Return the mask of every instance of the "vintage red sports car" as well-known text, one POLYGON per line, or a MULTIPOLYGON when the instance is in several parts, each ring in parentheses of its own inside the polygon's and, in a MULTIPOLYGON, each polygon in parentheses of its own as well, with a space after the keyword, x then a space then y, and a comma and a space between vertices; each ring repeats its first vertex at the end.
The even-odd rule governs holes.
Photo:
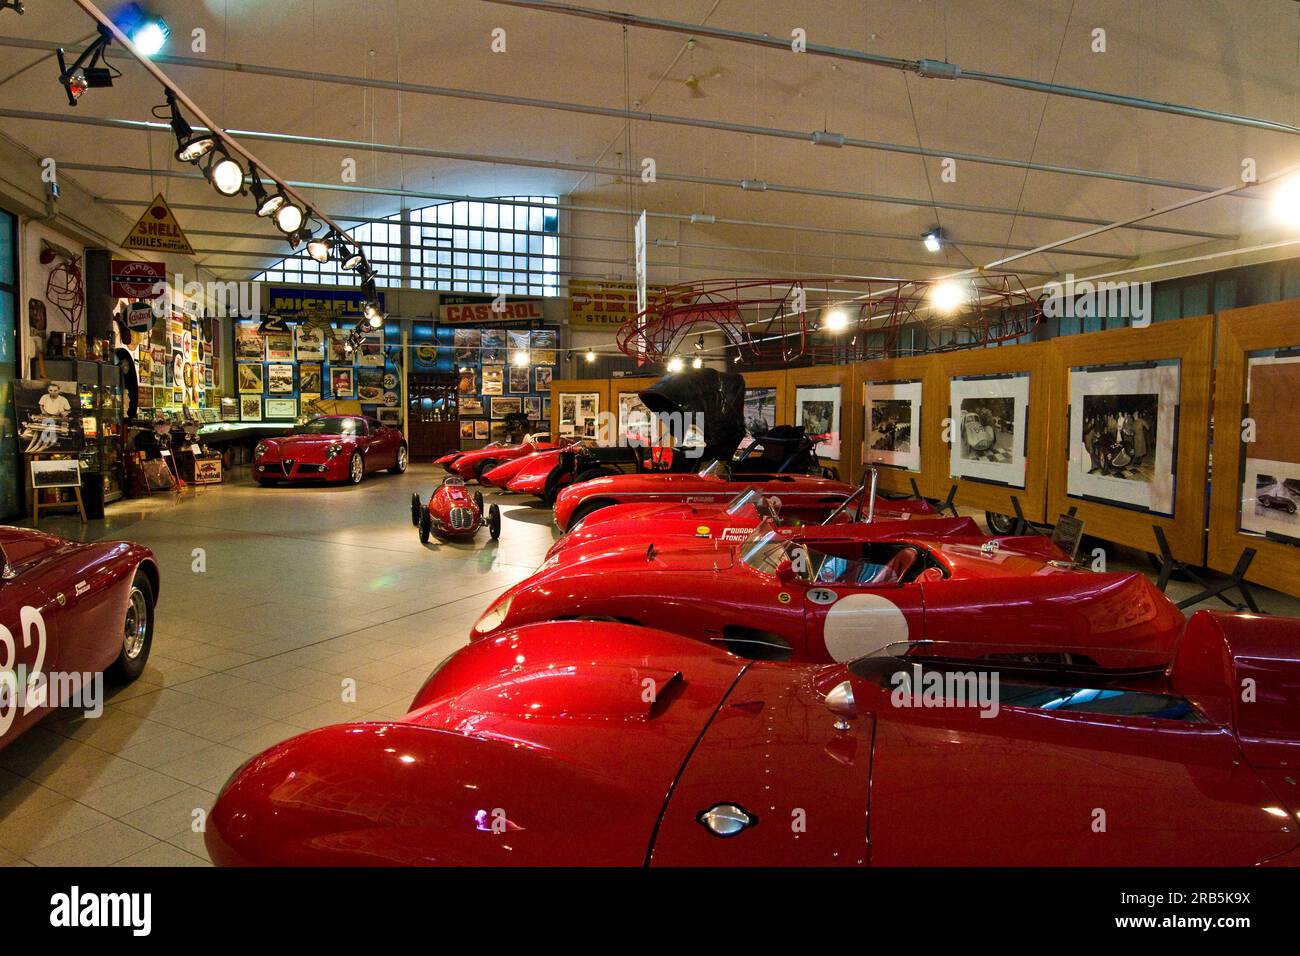
POLYGON ((1200 612, 1190 621, 1171 667, 1135 655, 1123 671, 1047 663, 977 645, 909 644, 846 664, 820 665, 748 661, 665 632, 607 623, 563 622, 521 628, 462 649, 436 670, 399 721, 341 724, 314 730, 272 747, 246 764, 223 789, 209 817, 204 842, 217 865, 315 866, 402 865, 493 866, 1294 866, 1300 863, 1300 791, 1293 779, 1300 728, 1293 690, 1300 681, 1300 621, 1271 617, 1241 618, 1200 612), (1247 678, 1259 685, 1257 701, 1243 704, 1239 690, 1247 678))
POLYGON ((384 469, 397 474, 405 472, 408 464, 408 446, 400 430, 363 416, 321 416, 310 420, 283 437, 269 438, 259 442, 254 451, 253 473, 260 485, 272 485, 282 481, 322 480, 359 484, 367 473, 384 469))
MULTIPOLYGON (((547 500, 548 488, 553 486, 551 502, 558 489, 572 482, 572 474, 556 475, 555 482, 547 483, 556 469, 564 449, 558 448, 532 455, 515 462, 515 468, 505 484, 506 489, 512 492, 532 494, 547 500)), ((498 473, 504 476, 504 466, 500 466, 487 476, 492 482, 498 480, 498 473)))
POLYGON ((544 459, 551 462, 552 466, 563 449, 556 448, 514 458, 496 465, 482 473, 479 477, 480 484, 506 490, 513 479, 526 467, 531 463, 539 459, 544 459))
POLYGON ((854 492, 854 486, 825 478, 800 474, 745 474, 734 481, 726 464, 715 462, 698 473, 658 473, 624 474, 595 478, 565 488, 557 495, 553 513, 555 522, 562 531, 566 531, 595 511, 613 504, 638 502, 643 503, 724 504, 752 485, 766 496, 776 496, 782 501, 782 513, 793 519, 818 521, 854 492))
POLYGON ((492 446, 463 453, 448 464, 447 470, 466 479, 481 479, 484 474, 504 462, 531 455, 543 451, 559 448, 567 442, 552 443, 547 436, 537 436, 529 435, 518 445, 492 446))
POLYGON ((485 510, 482 493, 478 491, 471 497, 466 489, 464 479, 457 476, 449 476, 442 481, 426 505, 422 505, 418 493, 412 495, 411 504, 412 522, 418 528, 420 543, 427 543, 431 534, 444 539, 472 539, 486 522, 493 540, 499 539, 501 528, 501 514, 498 506, 494 503, 485 510))
POLYGON ((109 683, 128 683, 142 674, 151 650, 155 606, 160 586, 158 566, 150 549, 128 542, 77 543, 39 531, 0 526, 0 563, 4 567, 0 584, 0 749, 58 706, 89 706, 85 695, 92 693, 94 676, 102 673, 109 683))
POLYGON ((596 541, 553 554, 536 573, 504 592, 474 624, 470 639, 481 639, 502 629, 546 620, 592 618, 656 627, 761 659, 825 662, 851 660, 894 642, 957 639, 1150 651, 1169 657, 1184 616, 1142 573, 1096 573, 1075 568, 1049 539, 1039 536, 991 538, 941 526, 933 535, 924 530, 935 521, 778 528, 765 518, 744 541, 669 539, 661 546, 640 539, 596 541))

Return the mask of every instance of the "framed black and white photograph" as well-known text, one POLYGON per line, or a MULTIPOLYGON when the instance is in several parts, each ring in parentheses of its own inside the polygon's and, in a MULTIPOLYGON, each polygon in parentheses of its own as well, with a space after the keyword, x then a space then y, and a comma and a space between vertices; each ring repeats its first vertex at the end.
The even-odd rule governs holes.
POLYGON ((1029 375, 1023 373, 987 377, 953 378, 950 383, 950 476, 1007 485, 1016 488, 1024 488, 1026 464, 1024 454, 1028 411, 1029 375))
POLYGON ((376 409, 376 418, 382 424, 393 427, 400 427, 402 418, 400 407, 392 406, 384 406, 376 409))
POLYGON ((527 366, 510 365, 509 370, 509 392, 514 393, 525 393, 531 391, 531 369, 527 366))
POLYGON ((24 454, 77 453, 85 448, 85 438, 76 382, 34 379, 16 381, 13 388, 15 411, 18 421, 19 448, 24 454))
POLYGON ((758 388, 746 388, 744 398, 744 418, 747 434, 752 438, 761 437, 776 425, 776 415, 777 389, 772 387, 760 387, 758 388))
POLYGON ((654 434, 653 415, 641 399, 638 392, 618 392, 618 442, 632 444, 638 446, 650 446, 654 434))
POLYGON ((1297 405, 1300 401, 1300 356, 1292 351, 1252 355, 1247 362, 1246 399, 1253 430, 1248 443, 1244 441, 1239 529, 1300 543, 1300 439, 1300 430, 1295 427, 1297 405))
POLYGON ((901 382, 867 382, 865 388, 865 452, 864 463, 885 465, 914 472, 920 472, 922 382, 918 380, 901 382))
POLYGON ((490 406, 491 412, 490 417, 495 420, 503 419, 508 415, 521 413, 521 399, 517 397, 492 397, 490 406))
POLYGON ((816 443, 816 453, 819 458, 834 461, 840 459, 841 385, 827 386, 801 386, 796 389, 795 424, 803 426, 807 436, 816 443))
POLYGON ((79 458, 55 460, 34 460, 30 461, 32 486, 37 489, 72 487, 80 487, 81 478, 79 458))
POLYGON ((294 390, 294 366, 290 364, 272 364, 267 366, 267 392, 274 394, 291 394, 294 390))
POLYGON ((1124 368, 1071 368, 1069 376, 1070 398, 1070 439, 1067 475, 1067 495, 1105 502, 1166 516, 1174 513, 1179 385, 1179 363, 1172 362, 1124 368))

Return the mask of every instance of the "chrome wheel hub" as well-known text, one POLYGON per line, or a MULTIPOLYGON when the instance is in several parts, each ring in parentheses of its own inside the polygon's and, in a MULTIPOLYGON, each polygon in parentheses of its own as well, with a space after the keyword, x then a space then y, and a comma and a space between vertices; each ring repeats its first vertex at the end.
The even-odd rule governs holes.
POLYGON ((149 612, 146 598, 142 591, 133 587, 131 591, 126 612, 124 626, 123 647, 126 659, 135 660, 140 656, 144 649, 148 632, 149 612))
POLYGON ((351 476, 353 481, 360 481, 363 473, 363 464, 359 455, 352 459, 351 468, 351 476))

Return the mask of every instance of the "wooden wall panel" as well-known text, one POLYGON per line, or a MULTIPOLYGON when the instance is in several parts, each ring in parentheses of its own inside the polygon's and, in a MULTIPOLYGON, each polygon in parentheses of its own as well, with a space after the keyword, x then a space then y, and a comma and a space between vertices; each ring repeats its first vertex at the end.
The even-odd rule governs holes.
POLYGON ((862 406, 853 390, 853 366, 817 366, 787 370, 786 379, 783 412, 779 417, 784 423, 797 424, 795 417, 796 394, 799 387, 824 386, 841 386, 840 458, 834 461, 823 458, 823 463, 837 469, 842 480, 852 483, 858 479, 861 467, 861 430, 862 406))
POLYGON ((870 462, 866 452, 866 386, 868 382, 920 380, 922 384, 922 402, 919 438, 921 457, 919 473, 892 467, 879 467, 878 487, 883 491, 912 493, 911 479, 915 478, 922 494, 928 497, 945 498, 951 483, 947 478, 947 448, 942 439, 942 420, 946 413, 947 400, 946 381, 936 355, 928 355, 902 359, 882 359, 856 364, 853 368, 852 394, 858 408, 859 429, 854 437, 860 469, 870 462))
MULTIPOLYGON (((1207 564, 1218 571, 1231 572, 1245 548, 1254 548, 1257 554, 1246 575, 1248 580, 1294 595, 1300 595, 1300 547, 1239 531, 1240 489, 1245 447, 1241 437, 1245 409, 1247 353, 1268 349, 1300 347, 1300 300, 1292 300, 1226 311, 1219 315, 1214 408, 1215 434, 1207 564)), ((1292 408, 1300 406, 1300 395, 1294 395, 1292 408)))
POLYGON ((1086 532, 1102 539, 1156 553, 1158 548, 1152 526, 1161 526, 1176 558, 1199 565, 1204 560, 1206 487, 1212 388, 1213 317, 1208 315, 1155 324, 1144 328, 1128 328, 1053 339, 1050 343, 1057 360, 1056 379, 1061 386, 1050 422, 1048 457, 1049 483, 1048 520, 1075 506, 1086 532), (1069 374, 1072 367, 1129 364, 1179 358, 1179 411, 1176 491, 1172 518, 1067 496, 1070 403, 1069 374))
POLYGON ((957 483, 956 504, 960 507, 981 509, 1013 515, 1012 495, 1018 498, 1025 517, 1034 521, 1045 521, 1047 493, 1048 424, 1055 413, 1062 391, 1058 383, 1059 367, 1054 360, 1052 343, 1045 342, 941 353, 938 357, 942 380, 938 402, 943 418, 949 417, 950 381, 953 377, 991 375, 1010 372, 1029 373, 1029 400, 1028 407, 1025 488, 1014 488, 950 476, 949 448, 943 446, 944 462, 938 473, 943 489, 957 483))
POLYGON ((596 393, 600 395, 600 413, 611 411, 611 381, 607 379, 578 379, 576 380, 553 380, 551 390, 552 401, 551 424, 553 438, 559 438, 559 419, 560 395, 567 393, 596 393))

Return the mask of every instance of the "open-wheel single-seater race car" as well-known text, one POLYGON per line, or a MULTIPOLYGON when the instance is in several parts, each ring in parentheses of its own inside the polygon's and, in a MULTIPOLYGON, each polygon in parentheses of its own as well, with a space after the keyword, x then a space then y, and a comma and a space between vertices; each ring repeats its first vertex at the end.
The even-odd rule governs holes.
POLYGON ((766 518, 742 541, 667 539, 662 545, 640 539, 595 541, 551 555, 536 573, 510 588, 474 624, 470 640, 486 638, 503 629, 547 620, 601 619, 664 629, 754 658, 822 662, 851 660, 898 641, 962 639, 1016 644, 1097 647, 1170 654, 1185 620, 1176 606, 1141 573, 1098 573, 1076 568, 1050 540, 1041 536, 990 538, 972 531, 967 519, 875 523, 779 528, 766 518))
POLYGON ((253 474, 258 483, 265 486, 281 482, 326 481, 359 484, 367 473, 386 469, 389 473, 400 474, 406 471, 409 459, 408 445, 401 431, 364 416, 341 415, 315 417, 286 435, 260 441, 254 449, 253 474))
POLYGON ((482 480, 484 475, 503 463, 561 447, 562 443, 551 442, 547 436, 528 435, 519 444, 491 446, 461 453, 445 464, 446 470, 467 480, 474 479, 482 480))
POLYGON ((450 475, 441 482, 426 504, 422 504, 418 493, 413 494, 411 500, 411 516, 413 525, 417 528, 421 543, 428 543, 431 534, 443 539, 472 539, 485 523, 493 540, 499 539, 501 528, 501 513, 498 505, 492 504, 485 509, 482 493, 477 491, 472 497, 467 491, 464 479, 450 475))
POLYGON ((1300 620, 1199 613, 1190 621, 1172 665, 1134 654, 1123 669, 1105 670, 1072 662, 1038 662, 1027 645, 1000 656, 987 646, 917 642, 832 666, 749 661, 662 631, 607 623, 559 622, 513 630, 460 650, 434 672, 401 720, 328 726, 284 741, 252 759, 227 783, 208 818, 205 845, 217 865, 370 866, 1294 866, 1300 863, 1300 791, 1293 778, 1300 723, 1293 692, 1300 680, 1300 620), (1258 699, 1243 703, 1240 691, 1247 678, 1258 683, 1258 699))
POLYGON ((130 542, 78 543, 40 531, 0 526, 0 735, 0 750, 58 706, 92 707, 93 682, 100 673, 109 684, 133 681, 144 671, 151 649, 155 607, 160 583, 158 566, 150 549, 130 542))

